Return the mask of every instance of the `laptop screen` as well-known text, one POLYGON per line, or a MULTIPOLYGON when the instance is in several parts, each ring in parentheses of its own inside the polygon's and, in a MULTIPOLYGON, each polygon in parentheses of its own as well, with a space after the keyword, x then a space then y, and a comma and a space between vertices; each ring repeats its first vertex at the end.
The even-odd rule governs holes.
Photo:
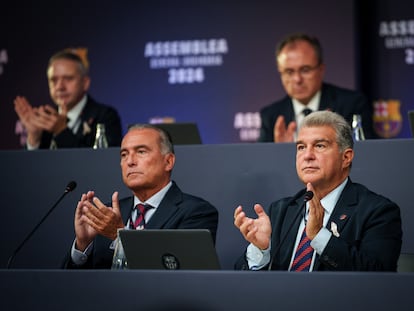
POLYGON ((174 145, 196 144, 200 144, 202 143, 199 131, 196 123, 162 123, 158 124, 152 124, 166 131, 170 134, 172 141, 174 145))
POLYGON ((152 269, 175 270, 220 270, 220 265, 210 231, 205 229, 155 229, 133 230, 121 229, 119 234, 125 254, 128 269, 152 269))

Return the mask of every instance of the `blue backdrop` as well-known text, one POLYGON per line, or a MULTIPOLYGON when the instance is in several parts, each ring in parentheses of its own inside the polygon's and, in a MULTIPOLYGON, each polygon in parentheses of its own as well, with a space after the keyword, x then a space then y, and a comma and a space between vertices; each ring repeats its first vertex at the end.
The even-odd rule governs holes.
MULTIPOLYGON (((97 100, 116 107, 120 113, 124 129, 131 123, 148 122, 155 118, 171 117, 177 122, 197 122, 204 144, 251 142, 257 137, 260 124, 258 110, 284 95, 275 65, 274 49, 277 41, 289 32, 304 31, 318 36, 323 44, 327 68, 326 81, 348 88, 359 88, 370 96, 370 101, 400 99, 402 119, 406 118, 405 112, 414 107, 410 87, 413 80, 412 63, 405 60, 411 52, 401 49, 387 49, 383 47, 385 38, 378 34, 379 21, 408 20, 413 19, 412 12, 402 0, 377 2, 375 8, 345 0, 338 1, 318 0, 309 2, 304 0, 280 1, 255 0, 195 1, 182 0, 168 1, 114 1, 76 0, 64 3, 53 1, 36 2, 26 0, 7 3, 0 11, 0 109, 1 149, 20 149, 19 130, 16 126, 17 117, 12 106, 15 95, 24 95, 35 105, 50 103, 45 72, 48 59, 55 51, 69 47, 86 47, 90 61, 92 82, 90 93, 97 100), (401 3, 398 12, 396 3, 401 3)), ((406 137, 410 136, 407 122, 403 120, 401 131, 394 137, 406 137)), ((412 26, 403 36, 414 36, 414 31, 412 26)))

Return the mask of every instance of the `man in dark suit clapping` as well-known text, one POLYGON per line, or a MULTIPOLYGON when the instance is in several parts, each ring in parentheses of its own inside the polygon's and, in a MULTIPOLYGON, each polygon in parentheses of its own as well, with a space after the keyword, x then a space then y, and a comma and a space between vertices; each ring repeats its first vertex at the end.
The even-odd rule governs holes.
POLYGON ((113 245, 117 235, 117 229, 126 227, 134 230, 143 229, 209 229, 215 242, 218 223, 218 210, 204 199, 182 192, 175 182, 171 180, 171 175, 175 162, 175 156, 173 146, 169 135, 163 130, 152 125, 146 125, 135 125, 130 127, 121 144, 120 160, 123 182, 132 192, 133 196, 119 200, 117 191, 113 193, 111 206, 107 206, 91 191, 83 194, 77 206, 75 216, 75 229, 76 237, 69 255, 65 262, 64 267, 69 268, 97 268, 110 269, 114 252, 113 245), (144 214, 136 209, 138 205, 150 207, 144 214), (139 228, 135 226, 138 217, 140 224, 139 228))
POLYGON ((14 102, 15 110, 27 133, 27 142, 26 146, 28 150, 42 149, 93 147, 97 123, 105 124, 108 146, 119 146, 122 138, 122 128, 120 118, 117 111, 112 107, 98 103, 87 94, 90 84, 87 61, 81 58, 78 50, 66 49, 55 54, 50 58, 47 69, 47 75, 50 95, 57 108, 47 105, 33 107, 25 97, 17 96, 14 102))
POLYGON ((376 138, 372 123, 372 107, 361 93, 342 88, 323 82, 325 67, 323 60, 322 48, 317 38, 302 34, 294 34, 288 36, 279 43, 276 52, 277 65, 282 84, 288 96, 265 107, 260 111, 261 119, 260 142, 293 142, 296 134, 296 130, 303 118, 310 112, 320 110, 329 110, 340 114, 351 124, 354 113, 361 115, 363 128, 366 138, 376 138))
POLYGON ((398 205, 382 195, 377 194, 360 184, 353 182, 349 176, 354 156, 352 132, 350 126, 342 116, 329 111, 317 111, 305 117, 300 127, 296 143, 296 168, 298 177, 305 187, 293 196, 280 199, 272 203, 266 211, 259 203, 254 206, 256 218, 248 217, 241 206, 236 208, 234 215, 234 224, 250 244, 243 255, 236 264, 236 269, 251 270, 259 270, 264 269, 298 271, 396 271, 402 243, 401 215, 398 205))

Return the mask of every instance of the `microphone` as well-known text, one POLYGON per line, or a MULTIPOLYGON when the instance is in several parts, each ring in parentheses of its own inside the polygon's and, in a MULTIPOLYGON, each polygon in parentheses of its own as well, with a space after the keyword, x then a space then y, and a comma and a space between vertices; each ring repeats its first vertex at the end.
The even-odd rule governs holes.
POLYGON ((314 195, 312 191, 306 191, 305 196, 304 194, 304 199, 303 203, 301 207, 298 211, 294 218, 285 234, 280 240, 279 244, 271 258, 268 269, 270 271, 273 264, 274 259, 279 252, 288 235, 296 221, 300 214, 301 216, 302 212, 306 212, 306 202, 310 201, 313 197, 314 195))
POLYGON ((13 260, 16 255, 35 232, 46 219, 49 215, 57 206, 62 200, 66 194, 72 191, 76 188, 77 185, 75 181, 70 181, 67 185, 64 192, 56 202, 46 214, 40 221, 26 237, 21 243, 15 250, 8 260, 7 268, 8 270, 11 266, 13 260))
POLYGON ((305 203, 313 198, 314 194, 312 191, 307 191, 304 196, 304 203, 305 203))

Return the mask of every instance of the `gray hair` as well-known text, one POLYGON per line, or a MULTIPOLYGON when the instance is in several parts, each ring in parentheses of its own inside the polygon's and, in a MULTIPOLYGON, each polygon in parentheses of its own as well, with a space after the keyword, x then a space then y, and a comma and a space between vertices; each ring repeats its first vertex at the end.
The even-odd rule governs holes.
POLYGON ((334 112, 330 111, 316 111, 306 116, 301 124, 300 129, 306 127, 325 126, 329 126, 333 128, 336 134, 336 142, 338 145, 341 152, 348 148, 353 149, 354 144, 351 127, 347 121, 340 115, 334 112))
POLYGON ((48 63, 47 70, 49 69, 54 61, 62 59, 76 62, 78 66, 80 74, 83 76, 87 76, 88 74, 88 69, 85 65, 81 58, 76 54, 68 50, 63 50, 58 52, 51 56, 48 63))
POLYGON ((149 124, 133 124, 128 126, 128 132, 134 129, 152 129, 158 132, 159 134, 159 141, 161 153, 165 155, 166 154, 170 153, 174 154, 174 148, 170 134, 166 131, 160 128, 155 125, 149 124))

